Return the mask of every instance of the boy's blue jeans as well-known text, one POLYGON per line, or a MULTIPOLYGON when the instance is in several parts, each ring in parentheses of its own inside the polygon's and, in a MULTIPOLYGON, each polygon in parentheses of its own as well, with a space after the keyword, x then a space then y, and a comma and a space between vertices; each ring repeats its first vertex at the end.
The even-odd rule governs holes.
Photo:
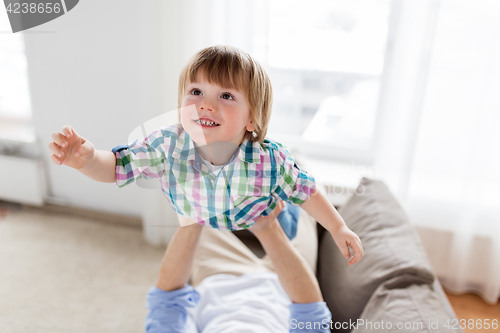
POLYGON ((285 206, 278 216, 277 218, 282 228, 289 239, 292 240, 296 236, 297 230, 298 221, 300 216, 301 208, 288 203, 286 203, 285 206))

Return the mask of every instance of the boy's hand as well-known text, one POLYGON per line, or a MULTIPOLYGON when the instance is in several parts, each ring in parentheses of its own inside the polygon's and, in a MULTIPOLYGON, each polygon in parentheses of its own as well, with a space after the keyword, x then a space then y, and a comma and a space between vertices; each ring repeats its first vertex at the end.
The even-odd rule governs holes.
POLYGON ((353 257, 349 260, 348 265, 352 265, 358 262, 362 257, 364 252, 359 237, 346 226, 344 225, 331 234, 336 244, 345 258, 347 259, 350 258, 350 253, 348 247, 349 245, 354 252, 353 257))
POLYGON ((79 170, 94 158, 94 146, 84 138, 78 135, 74 129, 70 125, 65 125, 62 130, 62 133, 58 132, 54 132, 51 136, 53 141, 47 146, 52 153, 50 157, 53 162, 59 165, 63 164, 79 170))

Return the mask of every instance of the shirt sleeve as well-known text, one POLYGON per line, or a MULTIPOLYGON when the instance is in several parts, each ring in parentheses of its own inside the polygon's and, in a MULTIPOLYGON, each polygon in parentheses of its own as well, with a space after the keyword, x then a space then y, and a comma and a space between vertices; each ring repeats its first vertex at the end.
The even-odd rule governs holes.
POLYGON ((166 162, 168 162, 166 155, 169 151, 171 136, 168 135, 168 130, 160 129, 153 132, 141 141, 137 140, 128 145, 115 146, 112 150, 116 157, 116 185, 120 188, 133 182, 140 177, 147 179, 154 178, 161 178, 165 172, 166 162))
POLYGON ((289 304, 290 314, 290 332, 293 333, 303 332, 318 333, 329 333, 330 331, 331 313, 325 302, 316 302, 312 303, 306 303, 302 304, 296 303, 289 304))
POLYGON ((292 154, 285 148, 281 145, 276 143, 278 148, 274 150, 274 157, 277 163, 277 179, 274 192, 284 201, 287 201, 293 205, 298 206, 307 200, 316 188, 316 183, 314 177, 309 174, 304 170, 299 168, 295 162, 292 154))
POLYGON ((191 285, 187 285, 180 289, 172 291, 165 291, 156 287, 151 287, 147 294, 147 308, 151 310, 146 317, 145 326, 146 333, 172 332, 173 333, 177 332, 182 333, 186 332, 186 328, 188 316, 187 308, 195 307, 198 303, 200 298, 199 294, 191 285))

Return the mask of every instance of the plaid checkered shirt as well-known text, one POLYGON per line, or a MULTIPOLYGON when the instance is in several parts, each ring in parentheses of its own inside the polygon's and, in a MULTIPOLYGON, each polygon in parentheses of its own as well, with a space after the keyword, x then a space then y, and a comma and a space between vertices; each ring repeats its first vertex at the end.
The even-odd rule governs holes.
POLYGON ((191 138, 179 123, 156 130, 141 141, 137 140, 128 145, 118 146, 112 149, 116 157, 116 184, 120 188, 133 182, 140 177, 159 179, 163 193, 176 212, 187 217, 200 224, 223 230, 240 230, 252 226, 260 215, 267 216, 275 208, 278 198, 297 206, 306 201, 316 188, 316 184, 314 178, 295 164, 292 155, 281 144, 266 138, 262 144, 245 139, 228 162, 213 175, 202 161, 191 138))

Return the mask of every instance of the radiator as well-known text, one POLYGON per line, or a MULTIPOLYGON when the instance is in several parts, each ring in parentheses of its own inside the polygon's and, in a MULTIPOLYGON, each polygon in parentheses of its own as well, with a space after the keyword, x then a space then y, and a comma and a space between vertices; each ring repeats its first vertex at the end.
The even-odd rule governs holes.
POLYGON ((0 155, 0 200, 13 202, 37 206, 43 206, 46 196, 46 190, 45 175, 42 161, 38 160, 4 155, 0 155))

